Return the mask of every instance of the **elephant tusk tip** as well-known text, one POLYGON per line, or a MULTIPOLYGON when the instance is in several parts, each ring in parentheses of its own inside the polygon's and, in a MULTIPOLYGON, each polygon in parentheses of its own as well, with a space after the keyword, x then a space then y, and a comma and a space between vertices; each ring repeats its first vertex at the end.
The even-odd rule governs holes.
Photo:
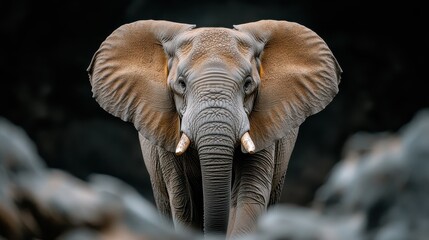
POLYGON ((185 152, 183 151, 178 149, 177 148, 175 152, 176 156, 180 156, 185 152))
POLYGON ((253 145, 254 146, 249 146, 248 150, 247 148, 246 151, 250 154, 254 154, 255 152, 255 146, 253 145))
POLYGON ((178 156, 182 155, 187 149, 188 148, 190 143, 190 139, 183 133, 176 148, 175 154, 178 156))
POLYGON ((255 152, 255 146, 248 132, 247 132, 242 136, 241 141, 242 145, 246 151, 250 154, 254 154, 255 152))

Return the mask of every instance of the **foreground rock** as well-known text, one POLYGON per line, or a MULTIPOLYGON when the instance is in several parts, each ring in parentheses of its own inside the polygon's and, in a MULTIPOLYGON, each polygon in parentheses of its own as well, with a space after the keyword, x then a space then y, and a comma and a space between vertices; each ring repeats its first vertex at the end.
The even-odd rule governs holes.
POLYGON ((80 239, 122 239, 126 240, 143 239, 202 239, 199 235, 189 230, 174 230, 170 221, 160 216, 154 206, 139 195, 133 188, 116 178, 105 175, 92 175, 87 183, 61 170, 47 168, 38 155, 35 146, 21 129, 4 119, 0 119, 0 238, 13 239, 80 239))
POLYGON ((424 110, 419 112, 411 122, 405 126, 397 133, 380 133, 376 134, 360 133, 354 136, 349 140, 345 158, 336 166, 327 182, 316 194, 315 205, 321 208, 326 215, 343 216, 355 214, 360 214, 364 216, 364 234, 367 239, 385 240, 406 239, 426 239, 429 234, 429 110, 424 110))

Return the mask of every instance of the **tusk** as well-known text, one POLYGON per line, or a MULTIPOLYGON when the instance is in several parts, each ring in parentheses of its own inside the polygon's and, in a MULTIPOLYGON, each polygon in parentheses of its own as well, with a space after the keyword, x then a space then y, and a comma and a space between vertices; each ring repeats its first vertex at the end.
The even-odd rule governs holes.
POLYGON ((190 143, 190 139, 187 137, 185 133, 182 133, 182 135, 176 148, 175 154, 178 156, 182 155, 187 149, 190 143))
POLYGON ((255 146, 248 132, 247 132, 242 136, 241 141, 241 143, 245 150, 250 154, 256 153, 255 152, 255 146))

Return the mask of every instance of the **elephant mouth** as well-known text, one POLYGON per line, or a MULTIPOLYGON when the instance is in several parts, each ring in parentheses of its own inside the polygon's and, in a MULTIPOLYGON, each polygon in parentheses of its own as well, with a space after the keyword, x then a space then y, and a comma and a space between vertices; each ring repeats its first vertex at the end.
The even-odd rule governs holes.
MULTIPOLYGON (((248 132, 245 132, 241 138, 241 144, 243 148, 246 152, 250 154, 254 154, 255 152, 255 146, 253 141, 250 136, 248 132)), ((177 145, 175 152, 176 155, 179 156, 183 154, 188 148, 190 144, 190 140, 188 136, 184 133, 182 133, 181 137, 177 145)))

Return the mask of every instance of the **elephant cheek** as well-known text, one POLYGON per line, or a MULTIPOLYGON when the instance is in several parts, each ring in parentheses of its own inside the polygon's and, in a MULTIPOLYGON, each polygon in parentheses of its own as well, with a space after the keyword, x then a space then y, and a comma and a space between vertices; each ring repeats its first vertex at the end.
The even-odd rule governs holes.
POLYGON ((186 105, 185 100, 182 96, 178 96, 176 93, 174 96, 174 101, 177 113, 178 113, 181 118, 183 118, 183 116, 185 113, 186 109, 186 105))

